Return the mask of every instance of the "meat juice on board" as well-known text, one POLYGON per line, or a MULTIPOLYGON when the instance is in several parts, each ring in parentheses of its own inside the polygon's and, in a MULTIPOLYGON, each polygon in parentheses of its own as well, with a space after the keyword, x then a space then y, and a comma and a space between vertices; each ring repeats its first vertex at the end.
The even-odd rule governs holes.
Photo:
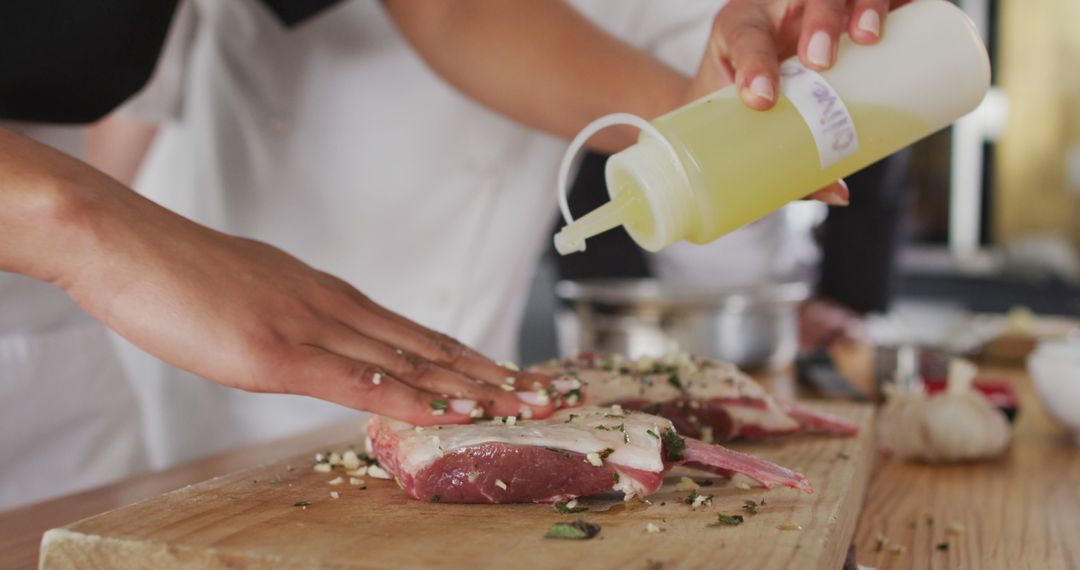
POLYGON ((859 46, 844 37, 839 44, 836 66, 820 73, 804 67, 794 57, 782 63, 780 94, 773 110, 755 111, 742 104, 734 85, 650 121, 621 113, 596 120, 571 143, 560 172, 560 204, 567 224, 554 238, 561 255, 584 250, 586 239, 622 224, 638 245, 653 252, 683 239, 703 245, 870 164, 946 126, 976 107, 989 87, 990 69, 986 51, 969 18, 958 7, 942 0, 922 0, 891 12, 882 40, 871 46, 859 46), (605 175, 611 201, 575 221, 570 215, 564 192, 576 152, 593 133, 615 124, 630 124, 643 130, 638 142, 608 159, 605 175))

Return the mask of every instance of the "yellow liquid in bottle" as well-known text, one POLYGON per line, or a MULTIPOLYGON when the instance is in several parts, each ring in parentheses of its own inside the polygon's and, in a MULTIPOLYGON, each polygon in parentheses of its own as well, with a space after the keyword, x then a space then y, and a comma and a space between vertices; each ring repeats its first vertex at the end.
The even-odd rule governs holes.
MULTIPOLYGON (((730 91, 725 91, 652 121, 677 149, 693 190, 695 204, 691 211, 697 220, 687 220, 688 240, 695 243, 707 243, 772 212, 872 163, 929 134, 932 128, 920 118, 884 107, 851 102, 845 103, 854 122, 858 138, 858 151, 823 170, 813 137, 803 118, 789 100, 782 97, 772 110, 764 112, 750 110, 730 91)), ((609 182, 622 223, 637 240, 644 243, 654 230, 652 213, 633 177, 617 171, 609 182)))

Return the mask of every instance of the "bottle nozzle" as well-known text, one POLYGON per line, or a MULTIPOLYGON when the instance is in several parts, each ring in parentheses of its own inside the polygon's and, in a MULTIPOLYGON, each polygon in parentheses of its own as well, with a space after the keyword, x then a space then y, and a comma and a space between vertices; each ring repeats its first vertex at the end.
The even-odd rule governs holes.
POLYGON ((614 228, 622 224, 624 220, 624 211, 629 203, 634 200, 626 194, 619 194, 615 198, 562 228, 554 237, 554 244, 557 252, 561 255, 585 251, 585 240, 589 238, 614 228))

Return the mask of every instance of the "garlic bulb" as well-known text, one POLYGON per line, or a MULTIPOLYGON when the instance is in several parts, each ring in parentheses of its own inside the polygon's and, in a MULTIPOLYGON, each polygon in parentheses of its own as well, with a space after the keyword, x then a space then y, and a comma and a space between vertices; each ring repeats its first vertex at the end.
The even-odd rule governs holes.
POLYGON ((889 400, 880 413, 879 434, 881 446, 898 458, 938 462, 976 460, 1000 455, 1007 448, 1011 434, 1011 428, 1005 415, 971 387, 977 369, 971 362, 955 358, 950 364, 947 391, 929 397, 921 391, 889 394, 889 400))

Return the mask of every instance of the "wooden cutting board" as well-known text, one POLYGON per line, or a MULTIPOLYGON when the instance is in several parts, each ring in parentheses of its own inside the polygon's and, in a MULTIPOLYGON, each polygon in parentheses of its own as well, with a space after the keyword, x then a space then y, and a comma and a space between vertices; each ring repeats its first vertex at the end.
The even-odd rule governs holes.
MULTIPOLYGON (((420 502, 408 498, 393 482, 366 477, 366 491, 346 484, 331 487, 327 482, 341 473, 323 474, 312 470, 314 452, 258 468, 220 477, 46 532, 42 544, 42 568, 76 568, 465 568, 707 568, 840 569, 847 553, 876 455, 872 422, 873 408, 852 404, 821 404, 822 409, 860 422, 864 431, 856 438, 798 436, 773 442, 731 446, 805 473, 816 490, 811 496, 785 488, 740 490, 749 479, 716 479, 698 492, 714 495, 713 505, 694 510, 682 501, 690 493, 673 489, 681 475, 691 474, 699 481, 711 479, 691 470, 673 470, 661 491, 649 498, 651 504, 607 500, 581 501, 590 507, 584 518, 603 527, 598 537, 587 541, 544 539, 545 532, 555 521, 573 522, 575 515, 558 515, 550 505, 457 505, 420 502), (720 513, 745 515, 745 522, 738 526, 710 527, 720 513), (756 515, 741 511, 744 500, 766 501, 756 515), (655 523, 663 532, 647 533, 646 523, 655 523), (782 530, 786 523, 798 525, 802 530, 782 530), (305 500, 310 506, 293 506, 305 500)), ((344 451, 348 443, 324 448, 344 451)))

